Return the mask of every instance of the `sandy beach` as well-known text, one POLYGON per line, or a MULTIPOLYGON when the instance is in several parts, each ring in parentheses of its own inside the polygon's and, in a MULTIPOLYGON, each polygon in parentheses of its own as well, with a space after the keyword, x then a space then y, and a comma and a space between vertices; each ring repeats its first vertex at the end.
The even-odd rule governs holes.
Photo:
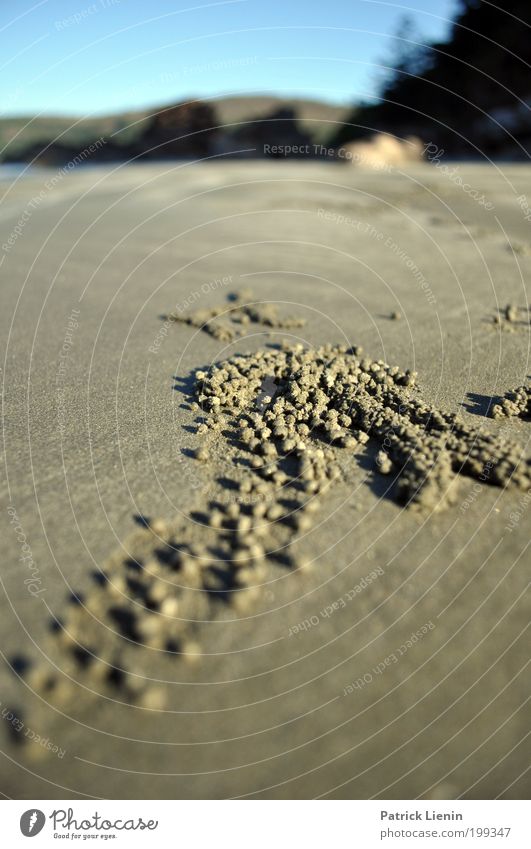
MULTIPOLYGON (((531 166, 456 164, 464 186, 432 163, 378 172, 330 162, 214 161, 80 168, 54 181, 52 169, 0 183, 4 439, 2 614, 3 667, 0 691, 3 728, 0 792, 14 798, 387 798, 391 799, 524 798, 529 791, 526 745, 529 688, 526 645, 530 493, 515 486, 500 487, 459 475, 452 505, 426 511, 396 504, 390 477, 375 470, 376 447, 371 440, 356 456, 345 448, 341 479, 323 495, 317 519, 296 544, 313 567, 301 573, 270 562, 257 603, 238 612, 222 603, 194 628, 194 652, 185 657, 148 646, 130 650, 135 675, 152 683, 155 696, 139 705, 99 682, 59 644, 49 624, 90 593, 94 573, 145 545, 153 547, 139 517, 182 525, 192 544, 205 538, 201 515, 210 500, 229 501, 234 454, 220 436, 203 463, 192 456, 200 443, 190 402, 194 371, 228 358, 282 344, 362 346, 367 357, 417 372, 417 396, 445 413, 458 413, 467 425, 509 440, 529 458, 529 423, 519 418, 490 419, 489 404, 525 383, 529 374, 531 237, 521 197, 531 199, 531 166), (231 304, 230 293, 250 288, 250 300, 275 304, 281 316, 300 316, 306 324, 290 329, 250 323, 234 341, 214 338, 198 328, 165 320, 166 315, 231 304), (59 692, 50 692, 30 671, 45 665, 60 678, 59 692), (515 305, 513 321, 505 319, 506 304, 515 305)), ((105 624, 110 649, 121 639, 105 624)))

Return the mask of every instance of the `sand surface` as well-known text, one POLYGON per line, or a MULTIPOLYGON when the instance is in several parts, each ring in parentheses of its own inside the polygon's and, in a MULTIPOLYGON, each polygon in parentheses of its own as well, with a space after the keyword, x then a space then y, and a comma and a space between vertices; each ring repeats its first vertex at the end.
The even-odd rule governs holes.
POLYGON ((323 501, 323 514, 299 545, 316 563, 305 576, 276 568, 258 605, 239 619, 228 606, 199 628, 203 659, 195 666, 148 648, 139 651, 139 671, 167 693, 164 711, 122 703, 119 691, 94 698, 89 677, 77 676, 74 701, 57 704, 10 669, 7 661, 43 659, 61 669, 64 658, 50 638, 50 615, 61 616, 69 591, 86 592, 92 574, 121 545, 128 552, 137 515, 183 520, 194 539, 202 540, 202 524, 186 518, 213 498, 229 497, 222 484, 231 459, 221 450, 206 464, 189 456, 199 442, 186 399, 192 371, 237 352, 254 351, 286 338, 313 346, 329 343, 362 345, 370 357, 416 370, 422 398, 447 412, 460 412, 467 423, 509 436, 529 455, 529 422, 484 418, 489 401, 525 383, 529 370, 528 280, 531 269, 531 232, 517 198, 531 195, 531 167, 459 165, 459 174, 494 207, 484 207, 433 166, 412 166, 404 172, 374 173, 331 164, 246 162, 138 166, 79 170, 46 189, 51 171, 1 185, 0 244, 7 243, 22 215, 25 219, 0 266, 2 306, 4 437, 2 612, 2 759, 0 791, 8 797, 299 798, 523 798, 529 791, 526 742, 529 688, 525 631, 530 617, 526 599, 530 496, 460 478, 455 505, 427 513, 402 508, 391 498, 389 478, 376 474, 371 444, 361 458, 346 462, 345 477, 323 501), (165 325, 162 317, 172 309, 211 307, 240 287, 252 287, 256 296, 306 319, 305 328, 279 331, 251 325, 247 336, 227 344, 184 324, 165 325), (520 307, 518 322, 493 324, 492 317, 509 302, 520 307), (428 624, 424 634, 400 654, 408 638, 428 624), (46 753, 36 734, 61 751, 46 753), (32 572, 38 578, 32 595, 25 582, 32 572), (359 589, 360 581, 376 569, 378 576, 359 589), (25 724, 17 732, 9 710, 25 724))

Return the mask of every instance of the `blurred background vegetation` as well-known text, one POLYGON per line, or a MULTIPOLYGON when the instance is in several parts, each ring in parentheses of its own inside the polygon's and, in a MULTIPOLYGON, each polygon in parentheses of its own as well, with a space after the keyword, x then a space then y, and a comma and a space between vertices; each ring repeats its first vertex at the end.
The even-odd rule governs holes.
POLYGON ((397 33, 399 46, 388 62, 376 103, 360 105, 353 109, 346 122, 332 137, 331 142, 337 146, 379 130, 402 136, 419 135, 424 142, 436 144, 448 153, 461 156, 497 156, 526 159, 531 149, 531 0, 505 0, 499 7, 481 0, 461 0, 449 40, 444 43, 424 45, 407 17, 397 33))
POLYGON ((395 36, 392 54, 382 59, 378 74, 378 96, 371 102, 354 103, 350 109, 314 100, 287 100, 273 96, 228 97, 166 105, 145 111, 79 119, 63 117, 16 117, 0 119, 1 159, 5 162, 33 162, 50 165, 65 164, 93 141, 103 137, 106 143, 90 158, 90 162, 219 155, 264 155, 264 145, 286 145, 323 144, 336 148, 379 132, 404 138, 415 136, 444 150, 446 155, 465 158, 527 159, 531 149, 531 0, 504 0, 503 9, 483 0, 460 0, 448 40, 441 43, 425 43, 409 17, 404 17, 395 36))

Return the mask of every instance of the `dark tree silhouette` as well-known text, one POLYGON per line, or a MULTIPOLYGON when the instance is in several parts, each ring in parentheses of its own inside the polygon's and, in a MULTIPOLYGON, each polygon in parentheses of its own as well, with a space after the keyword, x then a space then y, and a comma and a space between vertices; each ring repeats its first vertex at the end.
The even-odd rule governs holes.
POLYGON ((358 107, 331 140, 331 144, 337 146, 375 130, 382 130, 402 136, 415 134, 457 155, 498 155, 526 157, 531 151, 531 0, 505 0, 503 7, 480 0, 461 0, 448 42, 419 47, 411 45, 408 33, 396 36, 406 40, 393 63, 393 69, 381 86, 378 102, 358 107))

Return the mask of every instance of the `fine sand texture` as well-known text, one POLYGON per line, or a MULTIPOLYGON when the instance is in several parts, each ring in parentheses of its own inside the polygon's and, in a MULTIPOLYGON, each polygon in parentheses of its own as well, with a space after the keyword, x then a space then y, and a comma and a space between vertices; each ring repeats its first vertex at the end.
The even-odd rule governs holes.
POLYGON ((1 747, 0 792, 13 798, 525 798, 528 794, 528 698, 529 395, 531 232, 521 197, 531 198, 531 167, 513 165, 420 165, 374 170, 336 163, 266 162, 177 163, 36 172, 0 186, 0 251, 3 406, 1 747))

